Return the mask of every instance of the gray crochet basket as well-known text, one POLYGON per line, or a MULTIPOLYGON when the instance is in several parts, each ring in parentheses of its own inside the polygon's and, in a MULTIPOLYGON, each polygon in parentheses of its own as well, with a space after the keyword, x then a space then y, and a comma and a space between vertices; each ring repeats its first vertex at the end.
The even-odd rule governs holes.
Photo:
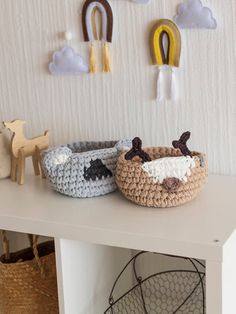
POLYGON ((63 194, 73 197, 85 198, 103 195, 112 192, 116 189, 115 176, 116 163, 119 153, 131 146, 131 140, 121 140, 119 141, 91 142, 79 142, 62 146, 47 150, 42 153, 42 164, 46 176, 55 190, 63 194))

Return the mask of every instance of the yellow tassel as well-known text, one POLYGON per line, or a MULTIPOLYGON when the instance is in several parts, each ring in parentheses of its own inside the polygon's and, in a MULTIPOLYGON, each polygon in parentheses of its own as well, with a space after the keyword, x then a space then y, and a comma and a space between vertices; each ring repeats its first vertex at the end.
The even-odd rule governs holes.
POLYGON ((109 49, 107 43, 104 43, 103 50, 103 71, 106 72, 111 72, 110 58, 109 53, 109 49))
POLYGON ((95 73, 96 71, 96 66, 95 55, 95 51, 94 46, 95 45, 91 44, 90 53, 90 73, 95 73))

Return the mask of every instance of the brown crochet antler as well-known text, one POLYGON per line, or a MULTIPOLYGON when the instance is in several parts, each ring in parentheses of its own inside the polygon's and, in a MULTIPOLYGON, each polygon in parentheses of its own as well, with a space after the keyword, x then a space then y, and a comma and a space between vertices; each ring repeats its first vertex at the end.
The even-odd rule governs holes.
POLYGON ((174 148, 179 149, 180 149, 181 153, 185 156, 189 156, 192 157, 192 153, 191 152, 188 148, 187 146, 187 142, 189 139, 191 135, 192 134, 188 131, 184 133, 183 133, 178 141, 173 141, 172 144, 174 148))
POLYGON ((140 157, 141 158, 143 163, 146 162, 151 161, 151 159, 149 155, 144 151, 142 149, 142 142, 140 138, 139 137, 135 137, 132 141, 132 146, 131 150, 126 153, 125 155, 125 159, 127 160, 131 160, 136 156, 140 157))

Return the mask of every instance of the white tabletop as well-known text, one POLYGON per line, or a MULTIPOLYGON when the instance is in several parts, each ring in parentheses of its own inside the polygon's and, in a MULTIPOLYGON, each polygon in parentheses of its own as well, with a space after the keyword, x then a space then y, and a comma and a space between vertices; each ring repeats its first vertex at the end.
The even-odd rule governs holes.
POLYGON ((147 208, 138 206, 128 201, 118 191, 106 196, 88 199, 75 199, 61 195, 50 188, 46 181, 32 175, 26 177, 25 186, 20 186, 8 180, 0 180, 0 228, 10 230, 30 233, 107 245, 182 255, 206 259, 221 260, 223 246, 236 228, 236 177, 216 176, 210 176, 207 184, 204 189, 194 201, 179 207, 168 209, 147 208))

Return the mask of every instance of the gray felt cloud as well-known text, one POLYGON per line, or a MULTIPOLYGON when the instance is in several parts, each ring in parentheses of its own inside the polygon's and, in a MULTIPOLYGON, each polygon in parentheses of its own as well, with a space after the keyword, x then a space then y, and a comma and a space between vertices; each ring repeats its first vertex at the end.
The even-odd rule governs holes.
POLYGON ((211 9, 203 6, 202 2, 199 0, 185 0, 184 2, 179 5, 177 10, 177 14, 174 18, 175 23, 181 28, 199 28, 212 29, 216 29, 217 25, 217 23, 214 17, 213 16, 211 9))
POLYGON ((56 51, 53 55, 53 60, 49 65, 49 71, 54 75, 69 75, 67 74, 77 75, 83 73, 88 73, 89 71, 89 67, 81 56, 75 53, 75 51, 70 47, 66 46, 61 49, 62 50, 56 51))

